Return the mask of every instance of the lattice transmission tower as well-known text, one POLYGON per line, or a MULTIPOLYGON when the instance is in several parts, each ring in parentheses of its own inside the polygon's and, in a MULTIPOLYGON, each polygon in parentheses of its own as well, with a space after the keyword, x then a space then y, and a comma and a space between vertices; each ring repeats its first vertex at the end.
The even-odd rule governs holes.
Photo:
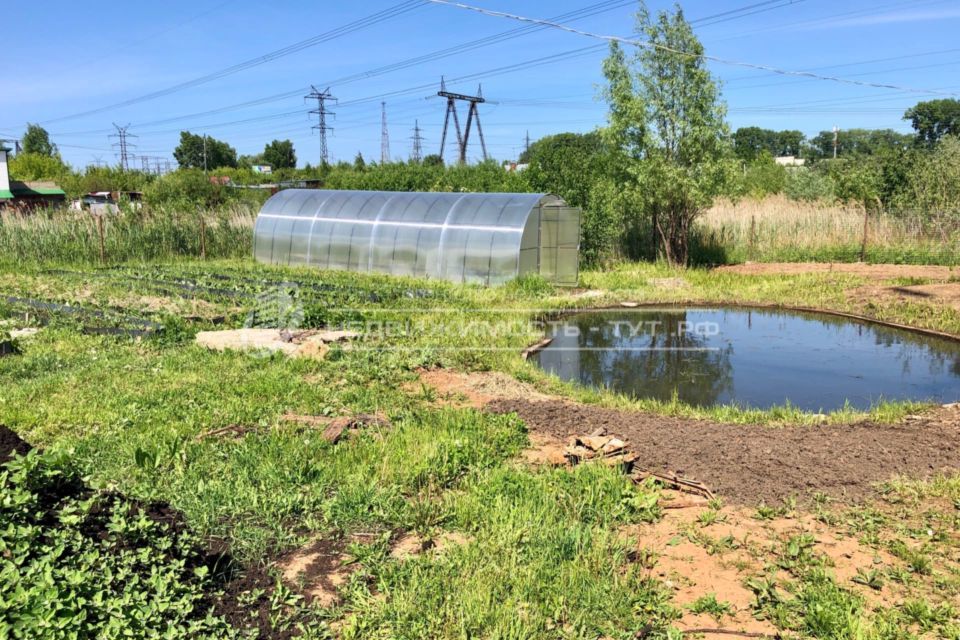
POLYGON ((423 160, 422 148, 424 139, 422 135, 422 131, 419 126, 418 120, 415 120, 415 126, 413 130, 413 144, 411 158, 414 162, 419 163, 423 160))
POLYGON ((311 128, 318 130, 320 135, 320 146, 321 164, 329 164, 329 157, 327 141, 327 131, 333 132, 333 128, 328 126, 326 122, 327 116, 335 116, 334 112, 328 110, 326 104, 327 100, 336 102, 336 98, 330 93, 329 87, 323 91, 319 91, 315 86, 311 85, 312 92, 303 98, 306 100, 317 100, 317 108, 310 111, 309 113, 318 116, 318 124, 311 128))
POLYGON ((386 111, 386 102, 382 100, 381 105, 381 164, 387 164, 390 160, 390 149, 389 136, 386 111))
POLYGON ((445 80, 441 78, 441 88, 437 95, 448 99, 439 156, 443 158, 445 145, 451 116, 453 120, 459 148, 458 162, 462 165, 466 163, 469 138, 474 120, 476 120, 476 125, 482 149, 484 161, 488 159, 486 147, 479 116, 477 105, 486 101, 482 94, 482 87, 478 86, 478 93, 474 96, 446 91, 445 80), (465 129, 461 132, 456 106, 457 100, 466 102, 470 104, 465 129))
POLYGON ((110 134, 109 138, 117 138, 118 142, 112 144, 112 147, 118 149, 117 155, 119 159, 120 165, 123 171, 128 171, 130 159, 134 156, 129 152, 137 146, 129 142, 128 138, 135 138, 139 136, 128 133, 129 123, 122 127, 114 123, 112 123, 118 133, 110 134))

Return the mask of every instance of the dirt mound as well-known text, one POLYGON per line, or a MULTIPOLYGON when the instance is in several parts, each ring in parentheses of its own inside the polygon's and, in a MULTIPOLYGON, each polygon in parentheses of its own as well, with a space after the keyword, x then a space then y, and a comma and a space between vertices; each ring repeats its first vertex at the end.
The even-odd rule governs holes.
POLYGON ((816 273, 830 273, 859 276, 877 279, 916 278, 927 278, 937 280, 946 280, 953 276, 960 274, 960 269, 954 267, 940 266, 851 263, 745 263, 747 264, 722 266, 715 269, 716 272, 746 275, 796 275, 816 273))
POLYGON ((703 482, 718 495, 739 504, 778 503, 789 496, 807 497, 818 490, 838 499, 857 502, 875 494, 874 484, 898 475, 926 478, 941 470, 960 469, 960 409, 943 409, 928 416, 917 416, 901 425, 882 425, 866 422, 849 425, 774 428, 770 426, 721 424, 551 400, 534 402, 513 397, 490 401, 485 408, 496 413, 516 413, 526 422, 532 433, 564 441, 571 436, 603 427, 628 442, 629 449, 638 455, 635 468, 661 473, 674 473, 703 482))
MULTIPOLYGON (((419 370, 420 382, 436 390, 444 403, 460 406, 471 406, 479 409, 492 400, 503 398, 523 398, 535 400, 546 400, 555 398, 537 391, 532 385, 517 380, 511 376, 500 372, 476 372, 466 373, 445 369, 419 370)), ((410 391, 417 391, 416 387, 411 386, 410 391)))
POLYGON ((32 448, 29 444, 23 440, 14 432, 5 426, 0 425, 0 464, 6 462, 16 454, 24 455, 32 448))

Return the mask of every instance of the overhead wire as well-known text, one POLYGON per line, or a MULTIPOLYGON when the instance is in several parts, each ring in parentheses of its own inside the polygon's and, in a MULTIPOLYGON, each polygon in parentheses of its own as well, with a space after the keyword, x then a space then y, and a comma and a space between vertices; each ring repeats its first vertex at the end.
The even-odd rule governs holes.
POLYGON ((946 93, 885 83, 874 83, 833 76, 828 76, 807 71, 792 70, 761 64, 723 58, 705 54, 696 54, 653 42, 591 32, 546 20, 482 8, 451 0, 425 0, 430 3, 453 7, 495 17, 530 23, 547 25, 559 30, 582 36, 605 41, 611 43, 625 44, 645 48, 651 48, 682 56, 694 57, 721 64, 758 70, 786 76, 801 77, 846 84, 913 92, 917 93, 945 95, 952 97, 960 95, 955 93, 946 93))
POLYGON ((48 124, 88 116, 151 100, 194 87, 258 66, 320 44, 348 35, 357 31, 403 15, 424 6, 425 0, 404 0, 404 1, 378 12, 298 42, 242 62, 163 89, 101 107, 56 118, 48 119, 42 122, 48 124))
MULTIPOLYGON (((493 44, 496 44, 551 27, 543 25, 525 25, 489 36, 372 69, 325 81, 317 84, 322 86, 341 85, 408 68, 493 44)), ((152 126, 216 114, 251 106, 257 106, 301 95, 308 87, 299 87, 293 90, 274 94, 202 112, 177 116, 146 122, 135 123, 135 127, 152 126)), ((710 24, 711 20, 722 17, 729 19, 742 17, 741 13, 754 9, 743 16, 780 8, 806 0, 768 0, 764 2, 756 3, 691 20, 691 24, 710 24)), ((635 0, 607 0, 550 18, 553 21, 564 20, 571 21, 593 16, 603 12, 633 4, 635 0)), ((113 129, 103 129, 90 131, 61 133, 56 135, 61 136, 109 133, 113 129)), ((595 51, 602 51, 606 45, 595 46, 595 51)), ((421 85, 417 90, 428 88, 433 85, 421 85)))

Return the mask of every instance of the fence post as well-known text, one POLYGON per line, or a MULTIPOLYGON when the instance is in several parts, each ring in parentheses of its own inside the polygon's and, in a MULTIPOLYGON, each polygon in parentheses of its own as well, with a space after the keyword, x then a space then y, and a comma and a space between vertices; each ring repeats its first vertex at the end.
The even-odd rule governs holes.
POLYGON ((751 260, 755 259, 756 226, 755 216, 751 215, 750 233, 749 244, 749 254, 751 260))
POLYGON ((105 264, 105 246, 104 233, 103 214, 95 214, 99 239, 99 255, 101 264, 105 264))
POLYGON ((864 204, 864 212, 863 227, 862 240, 860 254, 860 262, 865 262, 868 239, 869 210, 865 202, 864 204))
POLYGON ((204 260, 206 259, 205 234, 205 220, 201 214, 200 221, 200 249, 201 259, 204 260))

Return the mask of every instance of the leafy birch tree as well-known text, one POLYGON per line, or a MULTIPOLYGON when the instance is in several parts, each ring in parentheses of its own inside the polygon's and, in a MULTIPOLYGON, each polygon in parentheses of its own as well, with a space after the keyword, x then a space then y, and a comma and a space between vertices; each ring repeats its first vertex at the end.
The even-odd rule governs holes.
MULTIPOLYGON (((671 12, 661 11, 654 18, 641 1, 636 30, 646 44, 629 55, 615 42, 602 68, 607 81, 606 98, 609 104, 609 123, 605 135, 616 156, 623 189, 634 191, 640 206, 633 216, 646 218, 658 256, 673 264, 687 264, 690 253, 690 233, 693 223, 723 191, 732 170, 730 139, 725 119, 726 110, 703 55, 704 49, 678 6, 671 12)), ((643 220, 633 219, 635 229, 643 220)))

